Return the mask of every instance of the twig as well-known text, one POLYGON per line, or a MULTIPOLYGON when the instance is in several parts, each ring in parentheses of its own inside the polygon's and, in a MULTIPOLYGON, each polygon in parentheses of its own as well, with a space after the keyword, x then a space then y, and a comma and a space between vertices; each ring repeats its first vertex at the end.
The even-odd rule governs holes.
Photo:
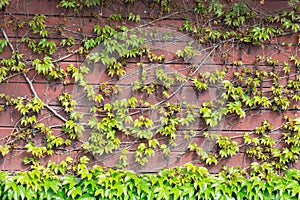
POLYGON ((77 53, 78 53, 79 50, 78 49, 73 52, 67 55, 57 59, 58 60, 51 61, 54 63, 59 62, 72 56, 77 53))
MULTIPOLYGON (((42 101, 39 97, 34 88, 32 83, 29 79, 27 75, 24 72, 23 75, 25 79, 29 85, 31 90, 35 97, 39 99, 41 101, 42 101)), ((63 121, 65 122, 68 120, 59 114, 52 108, 47 104, 44 103, 44 106, 50 111, 57 117, 63 121)))
POLYGON ((162 17, 151 21, 151 22, 146 23, 139 26, 136 28, 142 28, 152 24, 158 21, 160 21, 168 18, 172 16, 176 15, 180 13, 189 12, 193 10, 185 10, 187 11, 182 12, 184 11, 178 11, 162 17))
POLYGON ((200 67, 202 67, 204 63, 219 45, 216 45, 203 59, 199 65, 191 74, 191 76, 187 77, 186 81, 179 86, 173 93, 168 96, 169 97, 155 104, 157 106, 169 100, 170 99, 182 89, 188 82, 189 81, 191 80, 193 75, 198 71, 200 67))
POLYGON ((10 48, 13 52, 15 51, 13 46, 9 40, 9 39, 6 33, 3 28, 0 27, 1 30, 4 37, 8 44, 10 48))

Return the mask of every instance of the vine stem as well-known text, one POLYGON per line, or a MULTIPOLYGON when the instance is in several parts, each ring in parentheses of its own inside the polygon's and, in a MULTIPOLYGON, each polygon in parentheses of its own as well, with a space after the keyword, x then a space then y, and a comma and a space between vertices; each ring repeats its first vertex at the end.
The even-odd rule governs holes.
MULTIPOLYGON (((35 97, 39 99, 39 100, 43 102, 40 98, 36 92, 36 90, 34 88, 32 83, 29 79, 27 75, 28 74, 23 73, 23 75, 26 81, 29 85, 31 90, 35 97)), ((57 117, 63 121, 64 122, 65 122, 68 120, 65 118, 54 110, 54 109, 49 106, 48 104, 44 103, 44 106, 50 111, 57 117)))
POLYGON ((172 16, 182 13, 184 13, 192 11, 192 9, 187 9, 189 10, 182 11, 178 11, 165 16, 159 18, 151 21, 147 23, 141 25, 136 28, 142 28, 152 24, 159 21, 169 18, 172 16))
POLYGON ((190 81, 192 76, 200 69, 200 67, 202 67, 204 63, 215 50, 219 45, 220 44, 216 45, 215 45, 211 51, 204 57, 197 68, 190 74, 191 76, 187 77, 186 81, 179 86, 176 90, 165 99, 164 99, 161 101, 155 104, 157 106, 169 100, 170 99, 188 83, 188 81, 190 81))
POLYGON ((56 63, 68 58, 76 54, 76 52, 77 54, 79 50, 78 49, 73 52, 67 55, 57 59, 58 60, 51 61, 54 63, 56 63))
POLYGON ((0 27, 1 30, 3 35, 9 46, 12 51, 15 52, 14 48, 9 39, 4 29, 0 27))

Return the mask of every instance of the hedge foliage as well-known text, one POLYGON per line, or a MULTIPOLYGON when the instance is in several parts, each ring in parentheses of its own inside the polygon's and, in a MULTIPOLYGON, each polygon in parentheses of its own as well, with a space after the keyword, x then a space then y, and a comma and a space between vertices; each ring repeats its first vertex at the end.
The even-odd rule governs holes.
POLYGON ((13 176, 5 172, 0 172, 0 195, 1 199, 13 199, 17 200, 22 199, 48 199, 64 200, 75 199, 89 200, 100 199, 186 199, 255 199, 300 199, 300 171, 295 169, 288 169, 283 176, 269 174, 265 179, 258 176, 249 174, 239 168, 224 168, 218 175, 210 174, 206 168, 188 164, 182 167, 162 170, 157 174, 137 174, 132 171, 108 169, 104 169, 99 166, 94 166, 90 171, 84 163, 80 163, 74 168, 77 174, 71 175, 64 171, 61 164, 41 169, 35 169, 31 171, 19 172, 13 176))

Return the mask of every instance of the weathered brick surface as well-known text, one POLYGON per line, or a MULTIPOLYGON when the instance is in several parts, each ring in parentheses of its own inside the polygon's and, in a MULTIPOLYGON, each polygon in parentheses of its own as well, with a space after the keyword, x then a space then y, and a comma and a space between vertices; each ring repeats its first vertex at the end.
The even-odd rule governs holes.
MULTIPOLYGON (((134 5, 110 2, 106 5, 97 7, 91 12, 98 17, 91 17, 90 12, 84 9, 81 13, 74 14, 62 8, 57 8, 58 0, 52 1, 44 1, 36 0, 24 1, 12 0, 6 11, 16 16, 15 20, 25 20, 32 19, 35 14, 46 14, 46 24, 50 34, 49 38, 58 45, 63 38, 74 37, 76 44, 83 39, 83 33, 87 35, 92 34, 94 24, 102 25, 116 23, 132 26, 137 26, 137 24, 127 21, 126 17, 131 10, 142 17, 142 22, 138 23, 144 27, 144 31, 157 29, 164 33, 172 31, 168 41, 146 41, 156 54, 165 54, 167 64, 151 64, 145 63, 144 69, 164 67, 168 72, 177 72, 185 76, 192 72, 187 68, 188 63, 173 60, 178 49, 183 49, 190 38, 188 34, 176 31, 184 22, 184 18, 193 18, 193 12, 187 13, 184 17, 179 14, 170 15, 167 19, 159 20, 159 9, 148 10, 148 4, 152 1, 137 1, 134 5), (107 21, 107 17, 116 13, 121 13, 124 20, 120 22, 107 21), (60 32, 56 27, 61 27, 60 32)), ((209 58, 198 71, 205 72, 225 68, 229 69, 226 78, 230 81, 232 72, 241 71, 242 67, 264 69, 278 73, 281 69, 282 63, 286 61, 292 65, 288 58, 292 54, 299 55, 298 38, 297 34, 291 34, 271 39, 262 49, 259 45, 229 44, 215 54, 213 59, 209 58), (266 63, 255 63, 256 56, 263 56, 279 60, 278 65, 272 66, 266 63), (243 61, 242 66, 228 65, 235 61, 243 61), (219 55, 226 52, 230 57, 226 61, 219 55)), ((213 141, 208 141, 203 135, 204 121, 198 119, 188 127, 178 126, 178 135, 175 141, 178 145, 171 149, 171 155, 167 158, 162 152, 157 151, 154 157, 149 158, 149 162, 145 166, 141 166, 134 162, 134 151, 138 144, 130 144, 137 138, 133 136, 117 135, 122 141, 122 146, 131 146, 128 157, 129 163, 129 168, 141 172, 156 172, 162 168, 173 167, 190 162, 200 165, 199 158, 195 153, 188 151, 188 144, 192 142, 207 150, 216 150, 213 141), (183 130, 196 130, 198 134, 189 140, 185 140, 183 130)), ((72 47, 67 53, 63 48, 54 53, 54 60, 60 60, 54 64, 65 70, 70 63, 77 67, 84 65, 89 66, 91 70, 87 77, 89 84, 95 85, 108 81, 110 85, 119 84, 121 89, 120 94, 115 99, 134 97, 145 100, 151 103, 157 103, 163 99, 157 94, 147 95, 131 91, 133 82, 139 78, 138 68, 136 64, 139 60, 132 59, 125 68, 127 76, 119 80, 107 76, 104 66, 100 63, 89 65, 83 56, 77 54, 71 55, 76 48, 72 47), (70 54, 65 60, 58 59, 70 54)), ((232 140, 242 144, 244 132, 253 132, 254 128, 261 125, 261 121, 267 119, 276 129, 284 123, 283 114, 294 118, 298 116, 299 111, 291 105, 290 109, 282 113, 273 112, 269 109, 249 111, 244 119, 231 117, 216 127, 212 128, 206 131, 221 134, 225 136, 230 136, 232 140)), ((83 97, 82 88, 75 84, 64 85, 62 79, 49 83, 41 76, 32 71, 28 73, 29 80, 34 80, 32 86, 41 99, 63 116, 57 97, 64 92, 71 93, 78 104, 76 108, 79 111, 89 112, 89 108, 93 105, 83 97)), ((173 102, 186 102, 199 105, 217 96, 214 88, 210 87, 208 91, 201 92, 199 96, 192 86, 189 80, 184 87, 169 100, 173 102)), ((20 125, 19 121, 21 117, 17 111, 6 107, 0 114, 0 145, 4 145, 10 140, 9 135, 14 129, 20 125)), ((21 74, 0 85, 0 92, 15 97, 20 96, 33 97, 33 92, 21 74)), ((23 170, 27 168, 22 162, 22 158, 28 154, 24 148, 24 141, 20 141, 15 145, 16 150, 5 157, 0 157, 0 170, 23 170)), ((6 15, 0 20, 12 44, 24 36, 34 39, 40 39, 38 35, 27 33, 29 27, 19 28, 17 32, 12 31, 11 16, 6 15)), ((73 145, 75 151, 70 147, 60 150, 56 154, 40 159, 44 164, 50 160, 59 162, 67 156, 78 157, 77 147, 87 140, 90 130, 87 129, 77 143, 73 145)), ((251 160, 245 154, 245 149, 241 148, 240 153, 229 159, 221 160, 219 164, 209 169, 212 173, 218 172, 223 165, 231 166, 248 167, 251 160)), ((261 12, 273 13, 282 8, 288 6, 286 1, 265 0, 265 4, 261 5, 258 1, 250 1, 249 5, 261 12)), ((59 136, 66 137, 59 128, 64 123, 44 108, 38 116, 38 120, 50 126, 54 126, 53 133, 59 136)), ((119 159, 120 152, 111 154, 93 158, 92 164, 100 164, 106 167, 113 167, 119 159)), ((42 55, 32 54, 25 43, 17 47, 23 53, 29 68, 31 62, 36 58, 43 59, 42 55)), ((200 64, 209 51, 202 51, 205 47, 194 46, 203 53, 191 60, 196 66, 200 64)), ((180 5, 181 9, 191 8, 195 1, 175 0, 174 5, 180 5)), ((143 110, 143 115, 158 121, 158 114, 143 110)), ((0 59, 11 57, 11 50, 5 46, 4 53, 0 53, 0 59)), ((271 80, 264 80, 262 90, 269 91, 271 86, 271 80)), ((39 135, 34 142, 37 145, 42 145, 45 139, 43 135, 39 135)), ((281 132, 273 132, 269 135, 276 140, 280 140, 281 132)), ((160 143, 167 143, 167 139, 158 134, 160 143)), ((291 74, 296 73, 296 67, 291 67, 291 74)), ((99 45, 94 51, 100 51, 103 45, 99 45)), ((106 98, 107 103, 114 100, 110 97, 106 98)), ((286 83, 287 79, 281 79, 280 84, 286 83)), ((169 91, 175 91, 177 87, 172 87, 169 91)), ((300 169, 299 162, 294 165, 300 169)), ((130 110, 133 111, 141 111, 142 109, 130 110)), ((152 81, 151 77, 146 81, 152 81)), ((1 34, 0 39, 4 39, 1 34)), ((300 103, 292 102, 297 105, 300 103)))

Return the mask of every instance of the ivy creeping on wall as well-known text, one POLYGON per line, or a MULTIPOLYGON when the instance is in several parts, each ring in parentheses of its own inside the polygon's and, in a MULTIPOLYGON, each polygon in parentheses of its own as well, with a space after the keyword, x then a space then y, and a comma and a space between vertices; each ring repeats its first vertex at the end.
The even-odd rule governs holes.
MULTIPOLYGON (((300 153, 299 133, 300 120, 298 116, 300 95, 299 88, 299 8, 299 1, 230 1, 200 1, 186 2, 166 0, 140 1, 61 0, 44 2, 35 1, 25 2, 0 0, 1 15, 0 56, 0 104, 0 151, 4 170, 29 168, 40 169, 49 161, 60 162, 70 155, 74 163, 89 157, 88 166, 99 165, 121 169, 131 169, 141 172, 157 172, 162 169, 182 165, 188 162, 206 167, 212 172, 220 172, 222 165, 237 166, 245 170, 229 169, 216 176, 206 175, 213 180, 222 178, 224 173, 237 173, 240 177, 246 171, 253 177, 269 181, 269 175, 276 177, 285 173, 299 173, 289 169, 297 166, 300 153)), ((212 186, 212 193, 203 194, 212 197, 219 196, 217 186, 212 186)), ((163 173, 176 173, 190 168, 177 168, 163 173)), ((70 187, 66 191, 68 197, 75 198, 70 187)), ((135 177, 150 181, 152 176, 135 177)), ((73 177, 68 177, 75 181, 73 186, 82 184, 73 177)), ((59 179, 55 179, 58 185, 67 185, 59 179)), ((179 188, 176 195, 188 190, 179 188)), ((278 192, 267 194, 277 198, 278 192)), ((201 191, 195 187, 190 194, 201 191)), ((181 180, 193 184, 190 178, 181 180)), ((240 192, 244 183, 238 182, 240 192)), ((298 192, 286 193, 295 197, 298 192)), ((105 193, 103 198, 108 198, 110 194, 105 193)), ((160 194, 157 188, 153 194, 160 194)), ((137 191, 137 196, 143 195, 137 191)), ((54 192, 59 190, 51 188, 54 192)))

